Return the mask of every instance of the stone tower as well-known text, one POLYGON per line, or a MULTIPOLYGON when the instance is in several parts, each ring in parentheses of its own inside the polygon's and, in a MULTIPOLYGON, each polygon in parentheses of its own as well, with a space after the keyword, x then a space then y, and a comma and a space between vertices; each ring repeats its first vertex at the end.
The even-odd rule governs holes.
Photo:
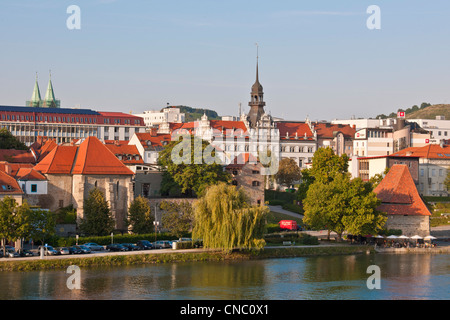
POLYGON ((258 122, 261 118, 264 113, 265 113, 264 109, 265 103, 263 97, 263 88, 259 81, 258 64, 258 58, 257 56, 256 73, 256 80, 252 87, 251 92, 251 99, 249 103, 250 109, 248 115, 248 119, 250 128, 255 128, 258 122))

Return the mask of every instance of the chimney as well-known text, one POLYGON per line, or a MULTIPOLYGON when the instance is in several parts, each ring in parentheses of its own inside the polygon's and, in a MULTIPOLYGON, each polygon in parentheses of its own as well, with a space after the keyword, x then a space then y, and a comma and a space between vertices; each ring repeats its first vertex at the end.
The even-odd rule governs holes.
POLYGON ((356 130, 356 125, 354 124, 353 123, 352 128, 356 130))

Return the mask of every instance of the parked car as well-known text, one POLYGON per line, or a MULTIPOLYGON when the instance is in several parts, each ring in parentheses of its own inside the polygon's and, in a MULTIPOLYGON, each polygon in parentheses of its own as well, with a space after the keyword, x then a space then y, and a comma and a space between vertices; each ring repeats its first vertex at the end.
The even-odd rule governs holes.
POLYGON ((92 252, 92 251, 89 247, 82 245, 78 246, 77 247, 81 249, 82 252, 80 253, 87 254, 92 252))
POLYGON ((139 250, 139 247, 137 245, 130 243, 122 243, 121 245, 127 248, 128 251, 134 251, 139 250))
POLYGON ((59 255, 60 253, 51 246, 39 246, 38 248, 38 252, 40 256, 41 248, 45 249, 44 250, 44 255, 47 256, 55 255, 59 255))
POLYGON ((137 247, 141 250, 149 250, 154 248, 153 244, 150 241, 146 240, 138 240, 136 244, 137 247))
POLYGON ((128 251, 127 247, 124 246, 120 244, 110 244, 106 246, 106 250, 111 251, 128 251))
POLYGON ((161 249, 168 248, 172 248, 172 242, 167 240, 159 240, 161 241, 156 241, 154 245, 155 249, 161 249))
POLYGON ((36 254, 34 253, 33 252, 29 250, 24 249, 22 250, 21 250, 18 252, 21 257, 28 257, 33 256, 36 254))
POLYGON ((18 254, 15 250, 15 248, 11 247, 6 249, 6 257, 11 258, 13 258, 20 257, 19 252, 18 254))
POLYGON ((72 254, 82 254, 83 252, 82 248, 79 246, 75 245, 68 248, 68 249, 71 255, 72 254))
POLYGON ((70 254, 70 252, 68 248, 66 247, 62 247, 58 249, 60 250, 59 251, 61 255, 66 255, 70 254))
POLYGON ((104 250, 104 247, 95 243, 87 243, 83 245, 89 248, 93 251, 100 251, 104 250))

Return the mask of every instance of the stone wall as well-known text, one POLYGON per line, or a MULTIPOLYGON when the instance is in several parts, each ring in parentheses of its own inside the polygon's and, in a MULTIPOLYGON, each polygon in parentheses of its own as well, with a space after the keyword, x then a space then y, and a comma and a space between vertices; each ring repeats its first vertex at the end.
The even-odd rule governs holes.
POLYGON ((430 234, 430 229, 429 216, 417 216, 411 215, 407 216, 399 215, 388 215, 388 219, 386 223, 386 229, 398 229, 402 230, 402 234, 407 236, 411 236, 418 235, 423 237, 430 234))

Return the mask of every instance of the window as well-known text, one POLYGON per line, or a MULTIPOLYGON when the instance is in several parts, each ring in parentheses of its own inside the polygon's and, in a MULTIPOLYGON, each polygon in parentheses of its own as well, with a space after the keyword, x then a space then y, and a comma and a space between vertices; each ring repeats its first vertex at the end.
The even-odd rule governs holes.
POLYGON ((232 185, 237 186, 238 184, 236 180, 233 180, 232 183, 232 185))
POLYGON ((252 186, 260 186, 260 182, 258 181, 253 181, 252 184, 252 186))
POLYGON ((63 200, 59 200, 59 208, 63 208, 64 206, 64 201, 63 200))
POLYGON ((31 191, 32 193, 36 193, 37 191, 37 184, 31 184, 31 191))
POLYGON ((252 174, 258 174, 261 172, 257 170, 252 170, 252 174))
POLYGON ((423 178, 424 174, 424 169, 422 169, 424 168, 420 169, 420 176, 422 176, 423 178))

